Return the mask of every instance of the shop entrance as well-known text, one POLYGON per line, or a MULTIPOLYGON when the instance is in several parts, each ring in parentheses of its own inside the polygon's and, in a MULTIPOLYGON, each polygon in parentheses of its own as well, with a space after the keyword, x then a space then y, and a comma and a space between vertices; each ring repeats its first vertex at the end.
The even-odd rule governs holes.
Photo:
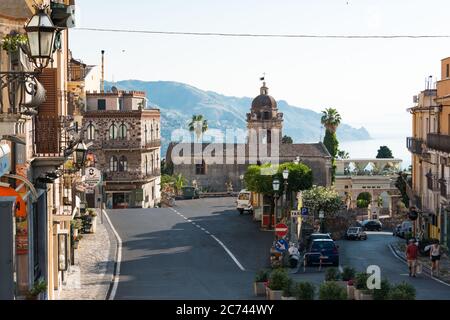
POLYGON ((130 193, 114 193, 113 196, 113 209, 117 209, 126 208, 130 207, 130 193))

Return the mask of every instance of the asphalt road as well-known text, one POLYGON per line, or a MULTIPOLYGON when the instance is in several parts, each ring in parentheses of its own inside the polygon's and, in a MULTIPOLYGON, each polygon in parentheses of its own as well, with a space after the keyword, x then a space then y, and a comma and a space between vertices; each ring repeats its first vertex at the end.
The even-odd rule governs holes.
POLYGON ((268 252, 273 239, 271 233, 260 231, 258 223, 252 221, 252 217, 248 215, 240 215, 234 208, 234 198, 218 198, 181 201, 177 201, 174 210, 165 208, 155 209, 110 210, 107 212, 122 240, 122 255, 120 279, 115 299, 250 299, 254 299, 252 284, 255 273, 258 269, 268 266, 268 252))
MULTIPOLYGON (((413 285, 416 289, 417 294, 416 298, 420 300, 450 300, 450 287, 438 282, 423 274, 417 276, 417 278, 410 278, 408 274, 409 272, 406 263, 395 257, 388 245, 398 240, 398 238, 392 237, 392 233, 378 232, 368 232, 368 240, 358 241, 344 240, 338 241, 340 256, 340 267, 351 266, 358 272, 366 271, 368 266, 379 266, 381 271, 381 277, 386 278, 392 283, 396 284, 404 281, 413 285)), ((304 271, 302 267, 293 277, 298 281, 308 281, 312 282, 318 286, 324 279, 324 269, 320 272, 317 267, 309 267, 304 271)))

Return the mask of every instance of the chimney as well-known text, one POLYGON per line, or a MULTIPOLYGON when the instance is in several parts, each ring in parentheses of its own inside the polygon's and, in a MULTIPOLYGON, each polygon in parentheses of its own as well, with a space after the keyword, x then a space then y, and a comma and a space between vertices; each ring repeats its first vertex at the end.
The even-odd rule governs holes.
POLYGON ((105 83, 104 79, 105 81, 104 72, 104 57, 105 51, 103 50, 101 51, 102 57, 102 61, 101 78, 101 91, 104 92, 105 90, 105 83))

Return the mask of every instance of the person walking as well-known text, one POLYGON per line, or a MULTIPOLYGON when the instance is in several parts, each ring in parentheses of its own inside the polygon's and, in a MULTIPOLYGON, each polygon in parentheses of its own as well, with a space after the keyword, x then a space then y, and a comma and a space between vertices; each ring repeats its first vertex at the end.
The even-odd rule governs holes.
POLYGON ((431 246, 430 251, 430 257, 432 265, 431 268, 431 275, 434 276, 436 272, 436 276, 439 276, 439 260, 440 262, 441 253, 440 244, 438 240, 431 246))
POLYGON ((418 253, 418 247, 416 243, 415 239, 410 239, 407 247, 405 252, 405 256, 406 256, 409 269, 409 276, 412 277, 416 277, 416 269, 418 253))

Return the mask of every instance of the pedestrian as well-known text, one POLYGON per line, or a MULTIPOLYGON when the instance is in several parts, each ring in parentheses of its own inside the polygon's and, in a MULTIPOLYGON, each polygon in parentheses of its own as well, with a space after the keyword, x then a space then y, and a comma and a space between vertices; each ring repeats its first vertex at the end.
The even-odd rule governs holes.
POLYGON ((418 247, 414 238, 409 240, 409 244, 407 247, 405 252, 405 256, 406 256, 409 269, 409 276, 412 277, 416 277, 416 269, 418 253, 418 247))
POLYGON ((439 240, 435 240, 437 241, 431 246, 430 251, 430 257, 432 265, 431 268, 431 275, 434 276, 436 270, 436 275, 439 276, 439 263, 441 255, 441 252, 439 240))

